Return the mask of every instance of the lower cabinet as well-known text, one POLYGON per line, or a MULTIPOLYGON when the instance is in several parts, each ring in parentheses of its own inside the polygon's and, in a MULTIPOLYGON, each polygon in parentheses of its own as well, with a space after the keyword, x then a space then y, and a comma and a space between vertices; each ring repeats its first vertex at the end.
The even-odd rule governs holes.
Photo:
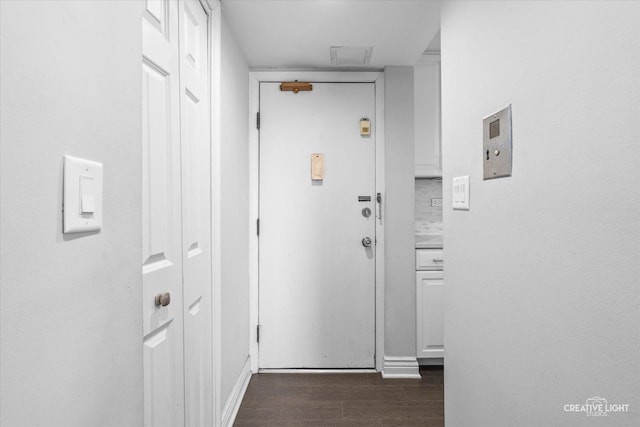
POLYGON ((417 358, 444 358, 444 321, 443 317, 444 307, 444 275, 442 270, 436 271, 416 271, 417 329, 417 358))

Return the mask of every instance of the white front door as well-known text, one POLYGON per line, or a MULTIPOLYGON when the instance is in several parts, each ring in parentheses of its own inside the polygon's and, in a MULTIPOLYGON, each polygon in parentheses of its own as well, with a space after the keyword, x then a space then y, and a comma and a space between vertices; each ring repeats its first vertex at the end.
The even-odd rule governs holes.
POLYGON ((375 363, 375 165, 375 87, 373 83, 314 83, 312 92, 280 92, 279 83, 260 83, 260 208, 259 263, 259 368, 373 368, 375 363), (323 180, 312 180, 311 166, 313 154, 323 155, 323 180), (363 117, 371 120, 371 136, 361 136, 360 123, 363 117), (366 237, 372 241, 370 248, 362 244, 366 237))
POLYGON ((211 426, 213 418, 211 292, 210 119, 209 110, 207 15, 197 0, 148 0, 143 17, 143 192, 143 255, 144 385, 145 426, 211 426))

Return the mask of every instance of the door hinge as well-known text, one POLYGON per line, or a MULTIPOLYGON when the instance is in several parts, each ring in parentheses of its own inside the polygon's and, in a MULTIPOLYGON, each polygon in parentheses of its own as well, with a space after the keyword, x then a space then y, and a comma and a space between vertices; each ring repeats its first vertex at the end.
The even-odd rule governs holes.
POLYGON ((259 344, 260 338, 260 331, 261 325, 257 325, 256 328, 256 333, 257 341, 259 344))
POLYGON ((256 125, 258 130, 260 130, 260 112, 257 112, 256 119, 256 125))
POLYGON ((260 219, 258 218, 256 222, 257 236, 259 236, 260 232, 260 219))

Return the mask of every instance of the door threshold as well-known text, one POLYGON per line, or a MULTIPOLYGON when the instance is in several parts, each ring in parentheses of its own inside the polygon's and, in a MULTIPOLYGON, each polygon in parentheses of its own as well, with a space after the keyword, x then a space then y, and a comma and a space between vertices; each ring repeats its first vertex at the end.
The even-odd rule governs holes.
POLYGON ((321 368, 315 369, 302 368, 298 369, 264 369, 260 368, 257 373, 266 373, 281 374, 286 373, 317 374, 340 374, 363 373, 377 373, 376 369, 372 368, 363 368, 361 369, 357 368, 353 369, 351 368, 339 369, 331 368, 325 369, 321 368))

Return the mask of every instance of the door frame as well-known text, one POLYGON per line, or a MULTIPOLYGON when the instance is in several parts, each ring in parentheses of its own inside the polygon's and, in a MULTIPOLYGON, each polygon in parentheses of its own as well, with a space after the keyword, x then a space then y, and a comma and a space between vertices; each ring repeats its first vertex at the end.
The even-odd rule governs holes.
POLYGON ((221 93, 221 36, 222 21, 221 4, 219 0, 200 0, 208 15, 209 61, 208 67, 209 81, 210 120, 211 166, 210 176, 211 184, 211 265, 212 271, 211 282, 212 360, 212 376, 210 380, 212 385, 213 399, 212 405, 213 427, 222 426, 223 405, 221 393, 222 357, 221 343, 222 339, 222 311, 221 304, 222 290, 221 280, 222 254, 221 233, 222 229, 221 220, 221 190, 222 186, 221 167, 221 110, 222 106, 221 93))
POLYGON ((208 17, 208 41, 209 45, 207 70, 209 85, 210 145, 210 166, 211 195, 210 193, 211 215, 211 305, 212 376, 209 380, 212 388, 212 427, 222 426, 221 365, 221 341, 222 337, 221 324, 221 229, 221 122, 221 33, 222 23, 221 4, 219 0, 199 0, 208 17))
POLYGON ((289 71, 282 71, 257 71, 249 73, 249 173, 250 186, 249 191, 250 217, 249 222, 249 249, 250 343, 251 372, 257 373, 259 369, 259 347, 257 341, 257 328, 259 316, 259 246, 256 222, 259 216, 259 132, 257 128, 256 119, 259 108, 260 82, 294 81, 293 80, 316 82, 358 82, 375 83, 375 118, 374 125, 376 130, 375 153, 375 193, 382 193, 382 222, 376 218, 375 302, 375 371, 382 371, 384 355, 384 310, 385 278, 384 263, 385 259, 384 242, 385 173, 384 166, 385 145, 384 132, 384 71, 369 72, 289 71))

